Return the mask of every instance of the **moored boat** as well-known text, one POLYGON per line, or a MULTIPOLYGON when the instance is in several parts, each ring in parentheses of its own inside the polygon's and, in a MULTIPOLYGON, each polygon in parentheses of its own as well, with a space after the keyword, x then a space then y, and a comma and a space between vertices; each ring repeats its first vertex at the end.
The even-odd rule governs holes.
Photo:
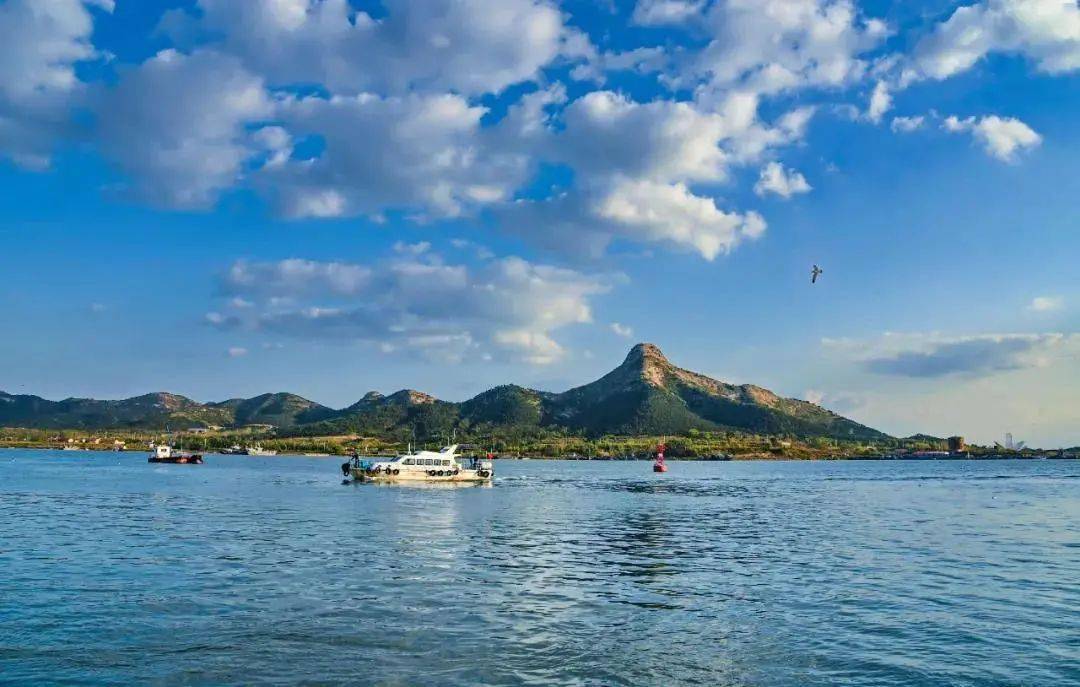
POLYGON ((256 445, 247 447, 240 452, 242 454, 252 456, 277 456, 277 451, 262 448, 260 445, 256 445))
POLYGON ((148 463, 186 464, 201 464, 204 462, 201 455, 177 451, 167 444, 155 446, 152 454, 148 457, 148 463))
POLYGON ((471 458, 466 465, 457 458, 456 451, 459 445, 453 444, 445 447, 439 451, 425 451, 409 452, 392 459, 378 461, 362 460, 357 456, 342 466, 343 474, 361 482, 421 482, 444 483, 490 483, 494 477, 493 462, 487 459, 471 458))

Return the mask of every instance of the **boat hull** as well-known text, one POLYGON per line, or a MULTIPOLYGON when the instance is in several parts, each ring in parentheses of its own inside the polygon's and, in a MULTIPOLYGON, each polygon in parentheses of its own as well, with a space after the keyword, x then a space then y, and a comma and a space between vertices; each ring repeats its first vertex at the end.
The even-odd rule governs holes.
POLYGON ((360 468, 351 468, 350 473, 354 480, 361 482, 384 483, 471 483, 478 484, 492 482, 494 473, 488 471, 466 470, 460 470, 458 474, 430 475, 425 471, 401 471, 397 474, 388 474, 383 471, 374 472, 360 468), (478 474, 483 471, 484 475, 478 474))
POLYGON ((194 465, 203 464, 203 460, 201 456, 197 455, 192 456, 183 456, 161 457, 151 456, 148 460, 149 463, 175 464, 187 464, 194 465))

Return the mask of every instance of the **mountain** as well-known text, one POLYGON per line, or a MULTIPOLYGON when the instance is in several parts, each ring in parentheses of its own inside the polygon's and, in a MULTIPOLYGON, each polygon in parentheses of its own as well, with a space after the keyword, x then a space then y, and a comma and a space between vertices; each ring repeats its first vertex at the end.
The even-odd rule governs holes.
POLYGON ((554 395, 514 385, 503 385, 484 392, 461 404, 460 417, 473 425, 488 424, 499 426, 507 425, 520 426, 540 426, 545 416, 545 406, 554 395))
POLYGON ((680 435, 692 430, 725 431, 846 439, 884 439, 888 436, 806 401, 784 398, 756 385, 732 385, 673 365, 654 344, 635 345, 621 365, 594 382, 557 394, 511 385, 498 386, 461 403, 447 402, 408 388, 386 396, 372 390, 349 407, 337 411, 291 393, 277 393, 204 405, 182 396, 160 393, 117 401, 76 399, 54 402, 34 396, 16 396, 0 393, 0 426, 63 428, 176 428, 214 425, 230 427, 265 423, 294 434, 321 435, 352 433, 410 439, 443 437, 455 429, 463 436, 511 432, 597 435, 680 435))
POLYGON ((162 392, 149 394, 122 400, 103 400, 71 398, 60 401, 49 401, 36 396, 12 395, 0 392, 0 425, 51 428, 78 428, 93 429, 107 427, 156 428, 168 425, 183 427, 230 423, 232 418, 227 411, 197 402, 183 396, 162 392))
POLYGON ((784 434, 840 438, 879 439, 887 436, 809 402, 781 397, 766 389, 752 385, 732 385, 674 366, 654 344, 635 345, 622 364, 599 380, 555 396, 549 403, 551 422, 591 434, 680 434, 690 430, 735 430, 763 434, 784 434))
POLYGON ((335 415, 337 411, 294 394, 288 393, 267 393, 248 399, 231 399, 225 402, 208 404, 208 406, 221 409, 231 414, 230 420, 226 424, 240 426, 258 424, 267 424, 282 428, 291 428, 295 426, 321 421, 335 415))

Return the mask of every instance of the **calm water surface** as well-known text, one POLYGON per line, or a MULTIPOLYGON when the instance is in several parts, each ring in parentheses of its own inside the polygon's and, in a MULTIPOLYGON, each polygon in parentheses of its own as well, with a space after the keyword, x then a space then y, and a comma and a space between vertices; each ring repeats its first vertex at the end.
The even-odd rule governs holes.
POLYGON ((338 459, 209 457, 205 466, 152 466, 143 455, 0 450, 0 683, 6 684, 717 685, 1080 685, 1080 464, 1075 462, 737 463, 673 463, 667 475, 652 475, 647 463, 500 462, 494 487, 436 488, 341 485, 338 459))

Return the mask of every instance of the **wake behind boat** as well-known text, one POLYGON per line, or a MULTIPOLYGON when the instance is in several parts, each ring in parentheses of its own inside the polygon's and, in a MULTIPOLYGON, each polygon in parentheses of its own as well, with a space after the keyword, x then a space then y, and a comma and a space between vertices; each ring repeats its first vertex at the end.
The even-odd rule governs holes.
POLYGON ((424 451, 410 452, 389 460, 379 461, 362 460, 357 456, 342 466, 343 474, 361 482, 424 482, 447 483, 486 483, 492 481, 494 474, 493 465, 490 460, 476 458, 470 459, 468 466, 462 465, 456 455, 457 443, 445 447, 439 451, 424 451))

